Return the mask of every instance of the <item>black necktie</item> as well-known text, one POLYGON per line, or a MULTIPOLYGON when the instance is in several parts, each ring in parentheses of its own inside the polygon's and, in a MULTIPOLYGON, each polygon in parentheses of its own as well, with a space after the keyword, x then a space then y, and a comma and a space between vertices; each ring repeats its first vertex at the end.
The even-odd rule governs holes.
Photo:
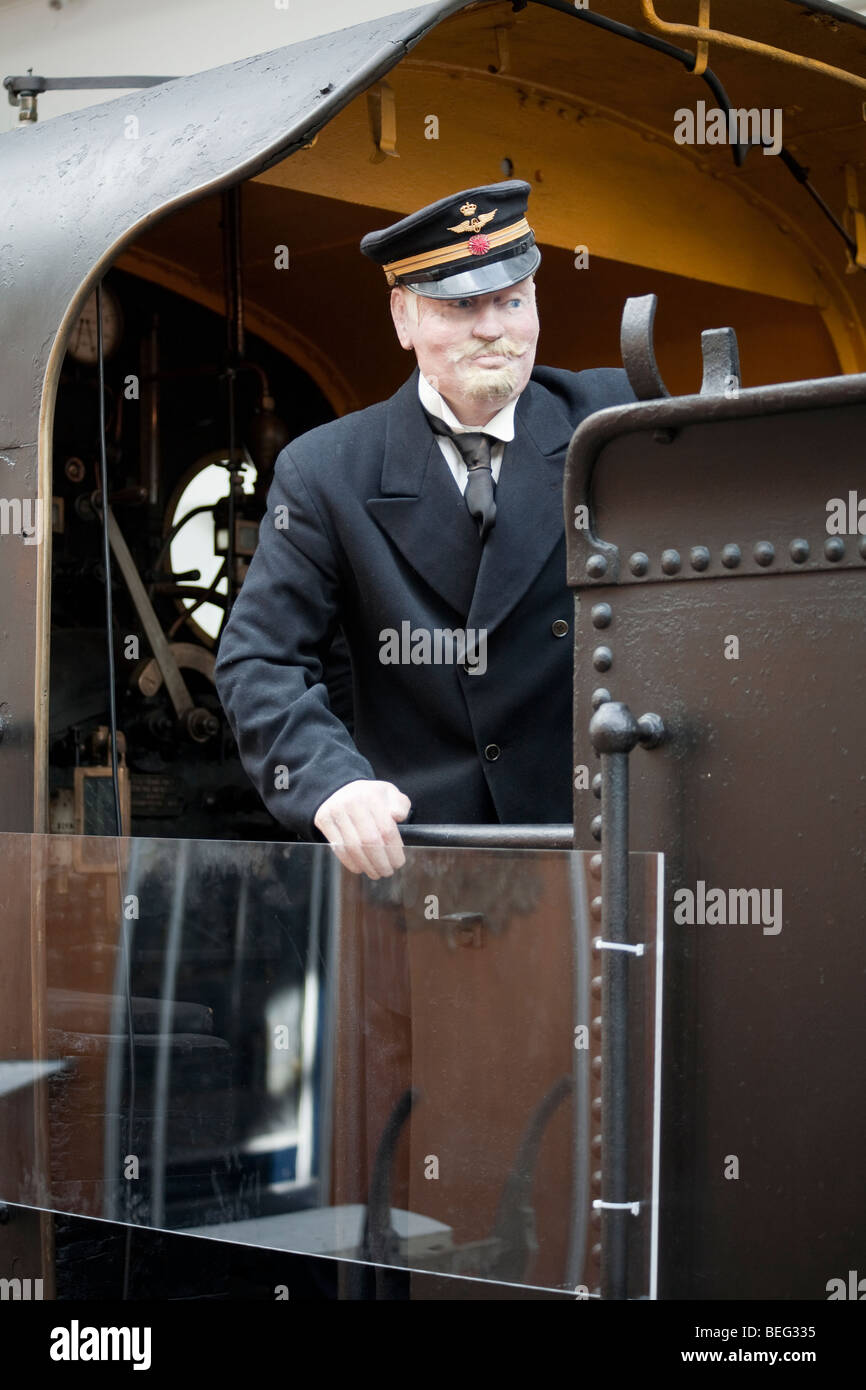
POLYGON ((482 542, 495 523, 496 507, 494 498, 495 488, 492 476, 491 453, 495 437, 481 432, 456 433, 437 417, 425 412, 434 432, 451 438, 466 463, 468 475, 464 498, 468 510, 477 523, 482 542))

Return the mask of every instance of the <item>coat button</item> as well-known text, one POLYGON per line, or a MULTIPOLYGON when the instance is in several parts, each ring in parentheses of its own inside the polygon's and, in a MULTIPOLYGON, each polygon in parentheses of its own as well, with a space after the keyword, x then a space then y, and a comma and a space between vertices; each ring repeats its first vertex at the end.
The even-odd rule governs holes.
POLYGON ((551 629, 553 635, 558 638, 567 635, 569 628, 568 622, 561 619, 559 619, 553 622, 551 629))
POLYGON ((501 750, 499 746, 494 743, 491 743, 486 746, 484 750, 484 756, 489 761, 495 761, 499 758, 501 750))

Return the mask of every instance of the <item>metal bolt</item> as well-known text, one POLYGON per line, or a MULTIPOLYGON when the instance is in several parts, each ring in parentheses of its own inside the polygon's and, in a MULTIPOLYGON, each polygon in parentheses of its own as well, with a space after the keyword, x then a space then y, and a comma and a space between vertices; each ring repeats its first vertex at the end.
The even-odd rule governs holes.
POLYGON ((602 629, 606 628, 610 625, 612 618, 612 610, 610 605, 606 603, 601 603, 593 606, 591 613, 591 620, 594 627, 598 629, 602 629))
POLYGON ((639 741, 644 749, 652 749, 657 747, 663 742, 666 732, 662 718, 658 715, 653 713, 646 713, 637 719, 639 741))
POLYGON ((613 658, 611 648, 604 646, 599 646, 593 653, 592 661, 595 669, 601 672, 606 672, 611 668, 613 658))
POLYGON ((763 567, 768 567, 773 563, 775 556, 774 546, 769 541, 760 541, 754 546, 753 553, 754 558, 757 564, 763 567))
POLYGON ((649 565, 649 560, 647 555, 643 552, 636 552, 629 558, 629 567, 633 575, 640 577, 647 573, 649 565))

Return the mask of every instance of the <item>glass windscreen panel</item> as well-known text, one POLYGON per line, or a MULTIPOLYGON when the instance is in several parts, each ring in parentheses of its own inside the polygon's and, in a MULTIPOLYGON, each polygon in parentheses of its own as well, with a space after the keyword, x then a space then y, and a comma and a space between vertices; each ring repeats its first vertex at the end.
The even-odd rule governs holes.
MULTIPOLYGON (((0 1201, 342 1260, 596 1295, 600 1287, 603 1161, 600 856, 581 852, 407 847, 405 867, 379 882, 346 873, 325 845, 0 834, 0 942, 9 980, 0 1030, 0 1201)), ((657 1037, 661 878, 658 855, 630 855, 631 939, 646 946, 630 965, 630 1168, 639 1209, 630 1227, 629 1295, 652 1297, 657 1239, 655 1193, 660 1062, 657 1037)))

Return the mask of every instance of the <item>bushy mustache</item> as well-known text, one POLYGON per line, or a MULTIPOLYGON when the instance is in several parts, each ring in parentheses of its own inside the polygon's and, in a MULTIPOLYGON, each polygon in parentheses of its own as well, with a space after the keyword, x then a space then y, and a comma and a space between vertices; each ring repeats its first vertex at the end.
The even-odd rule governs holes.
POLYGON ((454 364, 465 362, 470 362, 479 357, 486 356, 499 356, 512 359, 520 358, 526 354, 527 347, 506 338, 502 338, 493 343, 478 347, 473 344, 467 347, 450 349, 447 355, 450 362, 454 364))

